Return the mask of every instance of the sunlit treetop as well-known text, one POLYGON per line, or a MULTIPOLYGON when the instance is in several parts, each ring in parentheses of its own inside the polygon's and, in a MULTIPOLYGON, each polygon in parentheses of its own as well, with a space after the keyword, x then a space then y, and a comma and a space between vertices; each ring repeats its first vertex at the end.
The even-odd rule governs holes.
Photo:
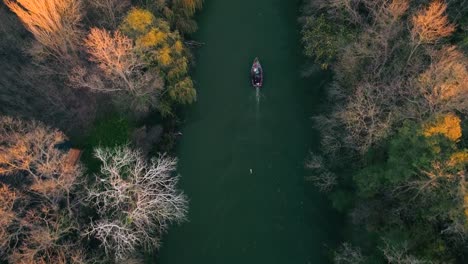
POLYGON ((128 34, 132 34, 145 33, 151 28, 155 21, 155 17, 150 11, 137 8, 133 8, 128 14, 125 18, 121 26, 122 31, 128 34))
POLYGON ((162 48, 157 51, 157 55, 156 57, 158 62, 163 66, 167 66, 172 63, 173 60, 171 54, 171 50, 168 46, 162 48))
POLYGON ((174 44, 173 48, 175 51, 176 52, 180 54, 183 51, 184 47, 181 41, 179 40, 177 40, 174 44))
POLYGON ((137 47, 142 48, 148 48, 164 44, 168 36, 168 34, 164 32, 163 32, 156 28, 152 28, 150 31, 137 39, 136 42, 137 47))
POLYGON ((467 165, 468 165, 468 150, 466 149, 461 151, 453 153, 450 157, 447 163, 448 166, 453 167, 463 167, 467 165))
POLYGON ((446 137, 452 141, 456 142, 460 139, 462 135, 462 131, 460 123, 461 123, 461 119, 454 114, 448 114, 438 118, 433 122, 428 123, 424 126, 423 131, 424 136, 429 137, 437 135, 442 135, 446 137))
POLYGON ((412 37, 420 43, 433 43, 438 41, 439 39, 450 36, 455 30, 455 25, 451 24, 445 12, 447 8, 447 4, 439 0, 434 0, 436 1, 431 2, 427 8, 421 10, 415 14, 412 18, 413 27, 412 30, 412 37))

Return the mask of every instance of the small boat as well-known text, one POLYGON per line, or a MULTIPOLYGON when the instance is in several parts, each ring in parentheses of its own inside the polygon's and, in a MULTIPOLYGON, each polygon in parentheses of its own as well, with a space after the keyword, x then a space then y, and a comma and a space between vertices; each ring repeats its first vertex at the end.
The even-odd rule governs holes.
POLYGON ((254 88, 261 88, 263 84, 263 69, 258 58, 255 58, 251 70, 251 81, 254 88))

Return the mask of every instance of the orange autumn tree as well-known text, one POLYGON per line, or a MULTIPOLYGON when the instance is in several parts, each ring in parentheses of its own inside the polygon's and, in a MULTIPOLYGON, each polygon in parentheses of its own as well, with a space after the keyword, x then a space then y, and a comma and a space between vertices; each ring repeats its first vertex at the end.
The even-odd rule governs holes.
POLYGON ((137 55, 134 51, 134 46, 133 41, 116 30, 113 34, 104 29, 92 28, 88 36, 85 41, 85 46, 90 56, 90 60, 96 63, 103 72, 110 78, 120 80, 124 86, 132 93, 139 93, 137 82, 131 78, 137 72, 145 65, 143 61, 139 59, 137 55))
POLYGON ((40 45, 40 49, 33 50, 33 54, 40 56, 52 56, 61 61, 65 61, 68 56, 76 50, 77 43, 80 38, 81 32, 79 25, 82 18, 82 4, 80 0, 4 0, 5 4, 18 16, 28 31, 32 33, 37 41, 40 45))
POLYGON ((68 194, 70 190, 76 182, 77 177, 81 176, 82 170, 79 165, 67 163, 67 153, 56 147, 68 139, 62 132, 48 127, 39 122, 33 121, 28 122, 8 117, 0 117, 0 151, 0 175, 5 176, 16 176, 21 175, 31 182, 31 190, 52 200, 59 199, 63 196, 68 194))
POLYGON ((436 51, 431 51, 432 62, 426 71, 419 75, 416 83, 424 99, 424 104, 428 106, 429 111, 433 113, 452 111, 456 110, 464 113, 468 113, 468 104, 466 103, 468 99, 468 60, 464 54, 454 46, 449 46, 436 51))
POLYGON ((455 30, 455 26, 450 22, 445 12, 447 8, 447 4, 439 0, 434 0, 436 1, 431 2, 427 8, 419 11, 412 17, 412 21, 413 27, 411 31, 411 34, 413 41, 424 44, 429 43, 435 43, 440 39, 444 37, 450 36, 455 30))
POLYGON ((424 126, 423 131, 424 136, 429 137, 437 135, 442 135, 455 142, 459 141, 462 135, 461 122, 460 118, 454 114, 450 113, 445 115, 438 118, 433 122, 428 123, 424 126))
MULTIPOLYGON (((84 45, 89 55, 89 60, 95 63, 93 67, 75 67, 69 77, 70 84, 75 88, 86 89, 96 92, 109 94, 115 102, 121 104, 125 108, 130 108, 137 111, 147 112, 149 109, 157 104, 157 98, 161 92, 162 84, 160 76, 157 72, 148 69, 148 65, 135 45, 134 40, 123 34, 118 30, 111 32, 104 29, 92 28, 84 41, 84 45)), ((139 24, 139 27, 144 27, 144 24, 139 24)))

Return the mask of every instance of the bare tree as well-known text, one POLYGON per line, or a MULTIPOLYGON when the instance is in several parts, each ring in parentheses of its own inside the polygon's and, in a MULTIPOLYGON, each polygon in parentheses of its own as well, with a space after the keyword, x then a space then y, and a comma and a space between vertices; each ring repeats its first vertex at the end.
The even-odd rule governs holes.
POLYGON ((114 99, 124 101, 138 110, 146 111, 151 106, 156 106, 158 96, 161 92, 163 85, 158 73, 147 69, 147 65, 137 53, 133 41, 118 31, 112 33, 103 29, 92 28, 85 42, 85 45, 90 55, 90 60, 96 63, 99 69, 92 66, 79 66, 74 68, 71 73, 69 79, 72 86, 76 88, 84 88, 96 92, 115 94, 114 99))
POLYGON ((415 85, 419 90, 424 100, 420 105, 423 105, 426 111, 432 114, 443 113, 454 111, 459 111, 463 113, 468 113, 468 84, 468 60, 463 53, 459 51, 455 46, 445 47, 440 50, 431 51, 432 62, 425 72, 419 75, 416 81, 415 85))
POLYGON ((325 170, 320 172, 315 175, 308 177, 305 179, 312 181, 317 188, 322 192, 328 192, 332 190, 337 184, 337 175, 327 170, 325 170))
POLYGON ((308 169, 310 169, 319 170, 324 168, 324 162, 323 157, 312 152, 311 152, 305 163, 305 167, 308 169))
POLYGON ((66 140, 65 134, 59 131, 48 127, 39 122, 33 121, 28 122, 8 117, 0 117, 0 151, 0 175, 16 175, 20 174, 25 175, 28 180, 32 181, 30 188, 34 191, 51 199, 59 199, 63 195, 68 196, 71 189, 76 183, 77 178, 81 175, 82 170, 79 164, 71 164, 67 162, 67 153, 57 148, 57 146, 66 140))
POLYGON ((16 219, 16 215, 14 209, 15 204, 19 198, 19 194, 4 184, 0 184, 0 256, 7 254, 11 242, 14 241, 14 237, 18 235, 16 232, 11 232, 10 226, 16 219))
POLYGON ((312 182, 320 191, 324 192, 328 192, 332 190, 337 184, 337 176, 333 173, 329 171, 326 167, 322 156, 314 154, 315 153, 310 153, 310 157, 306 160, 305 165, 306 168, 312 171, 313 175, 305 178, 312 182))
POLYGON ((58 148, 66 139, 65 134, 34 121, 23 121, 7 117, 0 117, 0 174, 4 183, 0 185, 0 260, 6 260, 10 263, 59 263, 84 264, 88 259, 80 244, 79 237, 79 227, 76 217, 77 202, 71 200, 71 193, 77 183, 77 179, 82 173, 80 165, 68 161, 69 155, 58 148))
POLYGON ((4 0, 5 4, 18 16, 25 26, 34 36, 40 45, 40 49, 32 52, 39 56, 52 56, 59 61, 64 62, 70 59, 70 55, 76 51, 76 46, 81 34, 79 26, 82 16, 81 0, 4 0))
POLYGON ((100 68, 105 74, 111 78, 117 78, 123 81, 126 87, 130 92, 134 93, 138 92, 136 85, 132 79, 132 75, 139 72, 145 65, 143 61, 139 59, 137 55, 134 51, 134 45, 132 40, 122 34, 118 31, 115 31, 112 35, 106 30, 96 28, 92 28, 85 42, 85 45, 90 55, 91 55, 90 60, 96 62, 100 68))
POLYGON ((386 247, 381 248, 381 250, 386 260, 389 264, 429 264, 433 262, 431 262, 423 260, 421 260, 413 256, 408 254, 408 248, 407 243, 403 243, 403 244, 398 246, 392 245, 387 241, 384 240, 385 246, 386 247))
POLYGON ((418 44, 427 43, 433 43, 444 37, 450 36, 455 30, 455 26, 449 22, 448 18, 445 12, 447 8, 447 4, 440 0, 435 0, 430 3, 428 7, 419 11, 412 17, 412 21, 413 27, 411 31, 411 35, 414 42, 418 44))
POLYGON ((337 264, 358 264, 365 263, 365 258, 362 254, 360 249, 358 248, 354 248, 348 243, 343 243, 339 250, 340 251, 335 252, 334 255, 334 263, 337 264))
POLYGON ((148 163, 140 152, 132 150, 127 147, 117 147, 112 149, 104 148, 95 149, 95 157, 102 162, 100 175, 96 176, 96 183, 88 190, 87 201, 96 208, 100 218, 92 223, 87 234, 95 237, 100 240, 107 254, 114 254, 117 259, 124 259, 133 254, 137 248, 142 247, 149 250, 159 247, 160 235, 167 230, 169 223, 184 221, 187 210, 187 200, 184 194, 177 190, 178 177, 172 175, 175 170, 177 160, 163 155, 153 159, 148 163))
POLYGON ((348 133, 345 139, 349 146, 361 152, 365 152, 372 145, 388 135, 392 119, 392 113, 386 109, 386 105, 391 102, 391 97, 385 97, 385 88, 377 84, 365 83, 358 86, 353 96, 349 100, 345 108, 339 110, 337 114, 342 123, 345 125, 348 133), (387 103, 384 101, 390 101, 387 103))
POLYGON ((87 0, 87 4, 88 4, 92 7, 93 11, 95 11, 99 21, 101 21, 101 25, 113 28, 117 27, 119 22, 122 17, 124 12, 127 10, 130 5, 130 0, 87 0))
POLYGON ((65 263, 80 264, 85 263, 84 253, 79 245, 75 241, 73 242, 66 238, 78 230, 78 226, 75 220, 70 217, 70 215, 65 215, 49 206, 42 205, 38 208, 26 212, 25 215, 18 219, 15 227, 17 228, 16 232, 20 234, 21 239, 17 242, 18 244, 12 249, 12 253, 8 256, 8 260, 12 263, 50 263, 67 264, 65 263))

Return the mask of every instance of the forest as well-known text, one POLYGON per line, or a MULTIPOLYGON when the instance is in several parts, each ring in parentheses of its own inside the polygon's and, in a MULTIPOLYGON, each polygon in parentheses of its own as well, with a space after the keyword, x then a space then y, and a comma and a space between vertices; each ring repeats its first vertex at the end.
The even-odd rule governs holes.
POLYGON ((156 263, 169 234, 175 234, 160 263, 220 263, 257 263, 259 259, 269 263, 323 263, 323 257, 334 264, 391 264, 468 263, 468 0, 340 0, 256 1, 148 0, 0 0, 0 263, 76 264, 93 263, 156 263), (265 67, 265 87, 253 89, 249 79, 249 64, 257 56, 265 67), (202 7, 212 13, 194 19, 202 7), (185 143, 176 152, 183 130, 185 143), (305 56, 302 77, 298 71, 305 56))
POLYGON ((331 257, 335 263, 393 263, 404 264, 427 263, 467 263, 468 213, 468 187, 467 182, 468 152, 468 4, 465 0, 313 0, 304 2, 300 20, 302 27, 302 41, 305 55, 324 70, 331 72, 333 77, 326 89, 327 96, 323 103, 324 113, 313 117, 314 125, 321 133, 321 148, 307 158, 306 166, 312 175, 308 179, 330 198, 334 207, 346 217, 342 245, 332 250, 331 257))
POLYGON ((146 254, 157 252, 163 236, 170 225, 185 222, 188 209, 188 198, 178 186, 179 177, 176 171, 177 159, 174 155, 173 148, 177 135, 179 109, 196 101, 197 93, 189 73, 193 58, 191 51, 193 44, 185 37, 198 29, 192 17, 202 6, 202 0, 5 0, 0 2, 0 132, 0 263, 143 263, 146 254))

